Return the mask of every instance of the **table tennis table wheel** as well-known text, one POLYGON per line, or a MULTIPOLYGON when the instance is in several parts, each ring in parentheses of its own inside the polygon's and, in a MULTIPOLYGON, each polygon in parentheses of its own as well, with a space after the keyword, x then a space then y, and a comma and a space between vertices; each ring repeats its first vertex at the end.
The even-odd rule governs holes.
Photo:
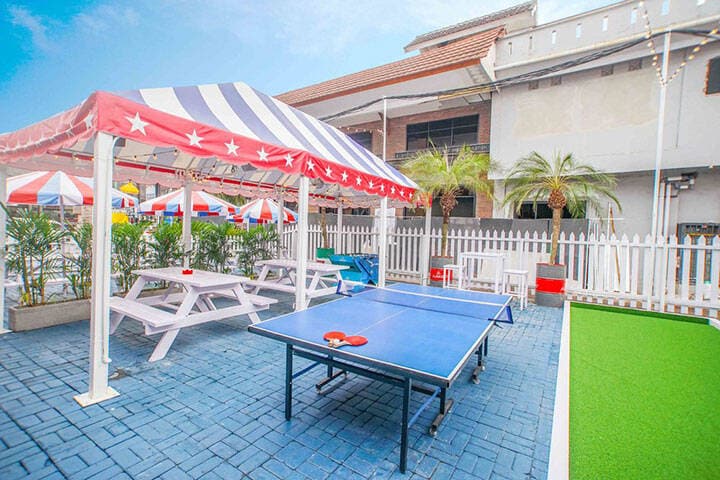
POLYGON ((429 435, 433 437, 436 437, 438 432, 438 426, 433 424, 429 428, 429 435))

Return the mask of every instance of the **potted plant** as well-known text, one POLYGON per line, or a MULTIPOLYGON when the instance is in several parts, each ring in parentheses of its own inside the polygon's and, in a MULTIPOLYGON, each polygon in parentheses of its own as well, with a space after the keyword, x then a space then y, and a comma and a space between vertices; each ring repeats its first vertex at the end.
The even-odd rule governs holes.
POLYGON ((329 248, 328 245, 329 245, 327 224, 326 213, 326 207, 320 207, 320 223, 321 229, 322 247, 316 248, 316 259, 328 259, 335 253, 334 248, 329 248))
POLYGON ((590 205, 597 211, 601 211, 600 197, 608 197, 621 209, 620 203, 614 193, 616 182, 614 176, 607 174, 579 161, 571 154, 563 154, 556 152, 551 160, 547 160, 536 151, 518 160, 507 176, 505 183, 509 190, 502 205, 512 204, 519 210, 524 201, 532 201, 535 209, 538 199, 546 199, 552 212, 552 227, 550 260, 549 264, 539 263, 536 267, 536 301, 537 305, 559 307, 563 305, 566 270, 558 257, 558 246, 562 214, 565 206, 574 217, 582 216, 590 205))
MULTIPOLYGON (((430 257, 430 285, 442 285, 443 275, 443 266, 454 262, 453 257, 448 255, 448 245, 447 241, 450 215, 453 209, 457 204, 457 194, 464 188, 492 198, 493 185, 491 181, 487 179, 487 174, 492 167, 491 161, 488 154, 473 152, 468 146, 464 146, 452 162, 446 152, 442 152, 435 148, 418 153, 406 161, 401 167, 401 171, 416 182, 419 187, 418 195, 427 199, 437 195, 440 199, 440 205, 443 217, 440 255, 430 257)), ((430 204, 425 208, 431 208, 430 204)))
MULTIPOLYGON (((24 209, 13 216, 8 214, 7 227, 7 236, 14 241, 14 245, 7 252, 7 266, 10 271, 18 273, 20 280, 20 304, 9 308, 9 325, 12 330, 19 331, 46 327, 89 318, 90 308, 88 299, 81 299, 75 302, 59 301, 53 302, 49 301, 55 295, 49 295, 46 289, 48 281, 54 278, 61 270, 62 257, 59 252, 59 244, 67 233, 59 224, 49 219, 47 215, 24 209)), ((72 273, 88 278, 88 271, 72 273)), ((78 284, 79 292, 89 292, 85 287, 78 284)))

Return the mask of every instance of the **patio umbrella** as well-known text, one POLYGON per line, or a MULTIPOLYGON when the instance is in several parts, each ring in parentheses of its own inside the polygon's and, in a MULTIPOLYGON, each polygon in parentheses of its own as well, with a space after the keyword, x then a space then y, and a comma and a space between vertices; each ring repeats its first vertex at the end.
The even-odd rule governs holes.
MULTIPOLYGON (((232 217, 233 221, 239 223, 245 222, 254 223, 277 223, 281 209, 280 205, 271 199, 258 199, 241 206, 238 214, 232 217)), ((293 223, 297 221, 297 213, 283 206, 282 211, 282 219, 284 223, 293 223)))
MULTIPOLYGON (((196 216, 225 216, 234 215, 238 212, 239 208, 232 204, 215 196, 203 191, 192 191, 192 214, 196 216)), ((158 214, 168 216, 183 216, 183 198, 184 192, 182 188, 153 199, 143 202, 139 205, 138 209, 141 214, 158 214)))
MULTIPOLYGON (((93 205, 93 178, 73 176, 61 171, 38 171, 7 178, 7 194, 6 203, 15 205, 19 204, 28 205, 60 206, 62 215, 64 206, 93 205)), ((137 198, 112 188, 112 208, 128 208, 137 206, 137 198)))
POLYGON ((127 182, 119 187, 119 190, 125 193, 130 195, 135 196, 139 195, 140 191, 136 185, 131 182, 127 182))

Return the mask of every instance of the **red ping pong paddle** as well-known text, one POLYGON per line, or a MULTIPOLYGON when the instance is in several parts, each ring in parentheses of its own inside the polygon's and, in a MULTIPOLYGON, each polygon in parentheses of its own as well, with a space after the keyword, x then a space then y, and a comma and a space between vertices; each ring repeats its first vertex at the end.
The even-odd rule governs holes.
POLYGON ((354 346, 358 346, 366 344, 368 341, 366 337, 362 336, 355 335, 347 336, 343 332, 337 331, 331 331, 324 334, 323 338, 328 341, 328 346, 332 348, 338 348, 345 345, 354 346))

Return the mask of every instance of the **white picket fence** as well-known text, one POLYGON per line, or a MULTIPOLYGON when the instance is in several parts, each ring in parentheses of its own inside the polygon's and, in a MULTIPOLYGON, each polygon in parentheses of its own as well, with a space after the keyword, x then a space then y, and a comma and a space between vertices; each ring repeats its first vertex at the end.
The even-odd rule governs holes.
MULTIPOLYGON (((704 237, 686 237, 680 241, 672 235, 666 243, 654 247, 650 238, 605 236, 561 234, 559 246, 560 257, 567 266, 566 292, 571 299, 643 308, 647 307, 649 300, 652 309, 706 316, 717 318, 720 311, 720 236, 708 240, 704 237)), ((448 237, 448 254, 456 258, 459 252, 478 251, 494 251, 507 253, 507 268, 528 270, 532 292, 535 282, 535 263, 549 261, 550 239, 547 234, 512 233, 471 230, 450 230, 448 237)), ((420 257, 423 229, 397 228, 388 233, 388 277, 403 280, 418 281, 422 278, 420 257)), ((377 251, 377 233, 370 227, 344 226, 341 249, 336 226, 328 226, 328 246, 344 253, 357 253, 367 251, 377 251)), ((314 260, 316 248, 323 246, 320 225, 311 225, 309 229, 310 245, 310 258, 314 260)), ((284 231, 283 242, 288 254, 294 256, 295 230, 291 228, 284 231)), ((440 253, 441 231, 433 229, 430 236, 432 256, 440 253)), ((492 272, 483 270, 490 267, 479 264, 472 277, 491 282, 492 272)))

